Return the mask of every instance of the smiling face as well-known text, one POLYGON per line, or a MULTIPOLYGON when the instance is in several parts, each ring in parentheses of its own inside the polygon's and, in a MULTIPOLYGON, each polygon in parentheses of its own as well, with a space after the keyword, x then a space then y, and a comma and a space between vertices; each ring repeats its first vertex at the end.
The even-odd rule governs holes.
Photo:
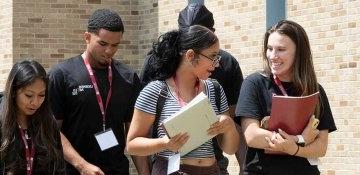
POLYGON ((274 32, 269 35, 266 53, 266 56, 268 60, 271 69, 271 73, 275 75, 282 81, 288 81, 288 82, 292 81, 293 71, 293 65, 295 58, 296 50, 296 46, 294 42, 287 36, 279 33, 278 32, 274 32))
POLYGON ((36 79, 33 83, 29 84, 29 85, 19 89, 16 92, 16 100, 17 112, 17 116, 23 118, 31 116, 36 112, 36 110, 40 108, 45 99, 46 85, 44 81, 40 79, 36 79))
POLYGON ((198 78, 204 80, 208 78, 219 64, 217 60, 219 59, 218 54, 219 56, 219 51, 220 45, 219 47, 219 42, 217 42, 208 48, 201 51, 197 55, 199 58, 196 66, 195 67, 194 71, 198 78))
POLYGON ((87 45, 86 53, 89 59, 89 61, 92 67, 99 68, 106 68, 117 51, 123 34, 122 32, 114 32, 103 29, 100 29, 97 35, 93 33, 87 32, 85 32, 84 37, 85 40, 87 45))

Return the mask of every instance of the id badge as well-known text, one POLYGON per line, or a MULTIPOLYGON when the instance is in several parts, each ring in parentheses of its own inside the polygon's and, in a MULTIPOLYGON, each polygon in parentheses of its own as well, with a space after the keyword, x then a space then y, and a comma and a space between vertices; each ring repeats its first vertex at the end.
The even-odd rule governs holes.
POLYGON ((100 147, 101 151, 103 151, 110 148, 118 145, 118 142, 116 138, 112 129, 110 128, 104 131, 99 132, 95 134, 95 137, 100 147))
POLYGON ((179 170, 180 168, 180 153, 178 153, 174 155, 169 158, 168 162, 167 173, 168 175, 179 170))

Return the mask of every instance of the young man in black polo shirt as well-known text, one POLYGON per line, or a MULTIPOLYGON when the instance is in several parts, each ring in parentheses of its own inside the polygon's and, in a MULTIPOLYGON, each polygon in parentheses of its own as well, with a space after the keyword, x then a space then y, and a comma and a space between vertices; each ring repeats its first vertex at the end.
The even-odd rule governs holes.
MULTIPOLYGON (((124 31, 124 27, 121 18, 115 11, 104 9, 94 11, 88 22, 88 26, 87 30, 84 34, 84 38, 87 47, 84 53, 69 59, 53 67, 49 73, 50 83, 49 88, 53 111, 56 118, 61 124, 62 138, 61 136, 64 152, 64 156, 68 163, 67 170, 67 174, 119 174, 124 175, 129 174, 129 163, 124 153, 126 133, 130 123, 134 107, 133 107, 140 89, 140 84, 139 79, 136 73, 121 63, 112 58, 118 49, 124 31)), ((145 157, 137 157, 133 156, 132 158, 139 171, 148 171, 148 169, 145 157)), ((138 172, 142 174, 148 174, 148 172, 138 172)))
MULTIPOLYGON (((235 114, 235 109, 241 85, 243 80, 243 76, 238 62, 231 54, 221 49, 219 53, 221 57, 220 66, 216 68, 210 77, 217 80, 221 85, 225 92, 229 106, 230 117, 234 118, 235 114)), ((195 3, 189 5, 179 13, 178 22, 178 26, 181 31, 193 25, 201 25, 215 32, 214 26, 214 22, 213 15, 204 5, 195 3)), ((147 86, 145 85, 151 81, 151 75, 156 74, 149 67, 149 61, 153 55, 153 50, 151 50, 145 58, 144 64, 140 74, 141 83, 142 87, 147 86)), ((220 148, 216 148, 215 150, 218 163, 222 175, 228 174, 227 170, 228 163, 228 159, 222 155, 222 151, 220 148)), ((241 167, 244 157, 246 148, 246 144, 243 139, 242 134, 240 140, 241 144, 241 147, 237 153, 237 158, 241 167)), ((238 131, 242 131, 239 128, 238 131)))

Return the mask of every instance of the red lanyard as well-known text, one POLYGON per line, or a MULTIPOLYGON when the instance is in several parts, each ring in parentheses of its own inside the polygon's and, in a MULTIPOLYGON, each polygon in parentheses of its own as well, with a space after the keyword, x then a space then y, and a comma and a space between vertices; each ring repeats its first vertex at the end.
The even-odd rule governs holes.
POLYGON ((106 105, 104 109, 104 107, 101 95, 97 84, 96 77, 95 77, 92 69, 88 60, 88 58, 84 53, 84 55, 83 59, 88 72, 96 94, 98 104, 100 108, 102 116, 102 121, 103 131, 105 131, 106 121, 106 112, 112 93, 112 74, 111 61, 109 64, 108 69, 108 73, 109 89, 108 94, 106 100, 106 105))
MULTIPOLYGON (((179 90, 179 83, 176 78, 176 76, 175 74, 173 78, 175 83, 176 89, 176 93, 179 105, 182 107, 186 105, 185 101, 181 98, 179 90)), ((200 82, 198 78, 196 80, 195 87, 195 91, 196 95, 198 94, 200 87, 200 82)))
POLYGON ((23 129, 19 126, 20 133, 22 138, 22 140, 25 146, 26 165, 27 175, 31 175, 32 173, 33 168, 33 164, 35 152, 35 147, 33 142, 31 138, 31 150, 29 147, 27 140, 25 136, 25 133, 23 129))
POLYGON ((282 84, 280 79, 274 75, 273 77, 274 79, 275 84, 277 85, 284 96, 288 96, 286 91, 282 84))

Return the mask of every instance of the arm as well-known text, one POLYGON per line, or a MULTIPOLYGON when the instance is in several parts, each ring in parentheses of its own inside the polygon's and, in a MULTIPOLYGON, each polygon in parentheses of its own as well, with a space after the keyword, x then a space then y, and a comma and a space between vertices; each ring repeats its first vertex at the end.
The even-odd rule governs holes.
POLYGON ((223 151, 230 155, 235 153, 237 151, 239 144, 239 134, 236 129, 235 124, 232 118, 230 117, 228 112, 226 112, 222 114, 221 113, 219 121, 215 123, 210 127, 208 131, 209 135, 216 135, 219 145, 223 151))
POLYGON ((181 148, 181 146, 185 144, 188 139, 187 133, 181 133, 170 139, 166 137, 160 138, 148 138, 150 129, 153 125, 155 118, 155 116, 142 111, 135 108, 132 121, 129 130, 127 138, 127 150, 131 155, 146 156, 154 154, 162 151, 167 149, 176 152, 181 148))
POLYGON ((302 157, 309 158, 323 157, 326 153, 328 141, 328 130, 322 130, 319 132, 313 124, 315 118, 311 118, 307 126, 302 134, 304 138, 305 142, 305 147, 299 147, 296 143, 297 137, 287 134, 286 132, 279 129, 279 133, 276 134, 272 139, 266 138, 269 144, 271 150, 281 151, 291 155, 294 155, 302 157))
MULTIPOLYGON (((150 175, 150 164, 149 160, 147 156, 131 156, 132 159, 134 163, 139 175, 150 175)), ((126 135, 127 135, 130 125, 130 123, 125 123, 125 129, 126 135)))
POLYGON ((303 147, 297 145, 293 139, 294 138, 290 135, 289 135, 283 131, 280 130, 278 134, 272 139, 267 138, 267 139, 269 143, 270 150, 279 151, 292 155, 307 158, 314 158, 321 157, 325 156, 327 148, 328 140, 328 130, 322 130, 314 141, 307 145, 303 147))
POLYGON ((304 147, 300 147, 298 153, 295 155, 298 156, 308 158, 322 157, 325 156, 327 150, 328 140, 328 130, 321 130, 317 138, 312 142, 304 147))
POLYGON ((235 113, 236 105, 230 105, 229 108, 229 115, 233 120, 235 117, 235 113))
MULTIPOLYGON (((66 136, 61 133, 61 141, 63 149, 64 155, 65 160, 75 167, 82 175, 104 175, 104 172, 98 167, 92 164, 91 164, 81 157, 78 152, 74 149, 69 141, 66 137, 66 136)), ((62 121, 58 121, 58 122, 60 125, 61 126, 62 121)))
POLYGON ((247 145, 250 147, 262 149, 270 147, 269 146, 268 142, 265 139, 265 137, 272 138, 273 134, 273 132, 260 128, 260 123, 258 120, 248 117, 242 117, 241 120, 241 124, 247 145))

